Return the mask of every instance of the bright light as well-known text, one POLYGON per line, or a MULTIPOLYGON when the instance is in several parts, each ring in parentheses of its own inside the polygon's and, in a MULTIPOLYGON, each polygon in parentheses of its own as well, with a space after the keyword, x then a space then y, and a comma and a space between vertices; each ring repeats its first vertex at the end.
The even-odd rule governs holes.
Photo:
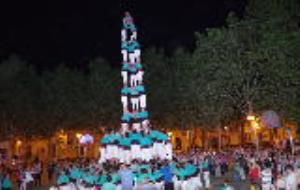
POLYGON ((256 129, 259 129, 260 127, 259 123, 255 121, 252 123, 252 127, 256 129))
POLYGON ((82 135, 81 133, 76 133, 76 138, 79 139, 83 136, 82 135))
POLYGON ((226 130, 227 132, 228 128, 227 126, 226 126, 224 126, 224 130, 226 130))
POLYGON ((17 146, 21 146, 22 142, 21 140, 17 140, 16 143, 17 146))
POLYGON ((169 132, 167 133, 170 138, 172 136, 172 132, 169 132))
POLYGON ((247 118, 248 121, 254 121, 255 120, 255 116, 253 115, 248 115, 247 118))

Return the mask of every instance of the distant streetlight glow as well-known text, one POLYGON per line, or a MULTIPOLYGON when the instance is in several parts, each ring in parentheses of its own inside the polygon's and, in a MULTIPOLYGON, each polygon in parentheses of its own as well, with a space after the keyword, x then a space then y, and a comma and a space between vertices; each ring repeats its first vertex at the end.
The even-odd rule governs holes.
POLYGON ((76 133, 76 138, 79 139, 83 136, 82 135, 81 133, 76 133))
POLYGON ((255 116, 253 115, 248 115, 247 118, 248 121, 254 121, 255 120, 255 116))
POLYGON ((21 146, 22 142, 21 140, 18 140, 17 139, 16 144, 18 147, 21 146))
POLYGON ((259 129, 260 127, 259 123, 257 121, 253 121, 252 123, 252 127, 255 129, 259 129))

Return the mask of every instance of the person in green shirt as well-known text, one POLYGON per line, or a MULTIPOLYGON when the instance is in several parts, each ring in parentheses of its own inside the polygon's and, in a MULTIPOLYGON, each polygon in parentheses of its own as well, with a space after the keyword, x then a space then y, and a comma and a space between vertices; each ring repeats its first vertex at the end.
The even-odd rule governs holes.
POLYGON ((81 177, 81 173, 79 169, 80 168, 75 167, 77 166, 72 166, 72 168, 70 172, 70 181, 74 183, 76 183, 77 179, 79 179, 81 177))
POLYGON ((117 186, 116 185, 112 183, 112 177, 111 176, 107 176, 107 182, 104 183, 101 189, 104 190, 116 190, 117 188, 117 186))
POLYGON ((61 186, 59 185, 65 185, 69 183, 70 181, 69 177, 68 177, 64 171, 62 171, 57 180, 57 185, 61 186))
POLYGON ((107 177, 109 177, 105 174, 99 174, 99 176, 95 183, 98 185, 102 186, 103 184, 107 182, 107 177))
POLYGON ((9 175, 10 174, 6 174, 4 178, 3 179, 2 183, 1 190, 11 190, 13 185, 9 175))

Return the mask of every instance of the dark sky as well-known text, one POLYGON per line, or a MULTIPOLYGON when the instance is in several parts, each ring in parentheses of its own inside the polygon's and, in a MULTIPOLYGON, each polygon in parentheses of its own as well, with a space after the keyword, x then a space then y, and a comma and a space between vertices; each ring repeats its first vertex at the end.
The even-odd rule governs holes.
POLYGON ((191 48, 194 43, 193 35, 195 31, 203 31, 206 27, 222 26, 229 11, 235 11, 242 15, 246 0, 150 0, 98 0, 76 1, 55 0, 49 1, 15 1, 9 0, 0 2, 0 58, 2 59, 13 53, 20 55, 29 62, 41 68, 50 68, 64 62, 70 65, 80 65, 85 64, 91 59, 97 56, 102 56, 109 60, 113 64, 119 64, 120 30, 121 16, 125 10, 130 10, 138 25, 140 40, 144 48, 151 46, 161 46, 167 49, 171 49, 178 45, 184 45, 191 48))

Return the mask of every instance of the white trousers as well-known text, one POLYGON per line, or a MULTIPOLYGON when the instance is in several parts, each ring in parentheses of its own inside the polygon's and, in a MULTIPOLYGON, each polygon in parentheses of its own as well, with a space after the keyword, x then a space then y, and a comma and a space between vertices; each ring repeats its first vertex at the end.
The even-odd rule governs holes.
POLYGON ((128 54, 127 50, 121 50, 121 52, 123 56, 123 62, 128 62, 128 54))
POLYGON ((140 145, 136 144, 132 144, 131 147, 131 159, 136 159, 141 158, 141 150, 140 145))
POLYGON ((126 85, 127 85, 128 81, 128 75, 127 71, 122 71, 121 73, 123 80, 123 84, 126 85))
POLYGON ((131 99, 132 109, 134 110, 138 110, 139 108, 139 98, 137 97, 132 97, 131 99))
POLYGON ((144 109, 146 108, 146 95, 144 94, 143 93, 140 97, 140 107, 144 109))

